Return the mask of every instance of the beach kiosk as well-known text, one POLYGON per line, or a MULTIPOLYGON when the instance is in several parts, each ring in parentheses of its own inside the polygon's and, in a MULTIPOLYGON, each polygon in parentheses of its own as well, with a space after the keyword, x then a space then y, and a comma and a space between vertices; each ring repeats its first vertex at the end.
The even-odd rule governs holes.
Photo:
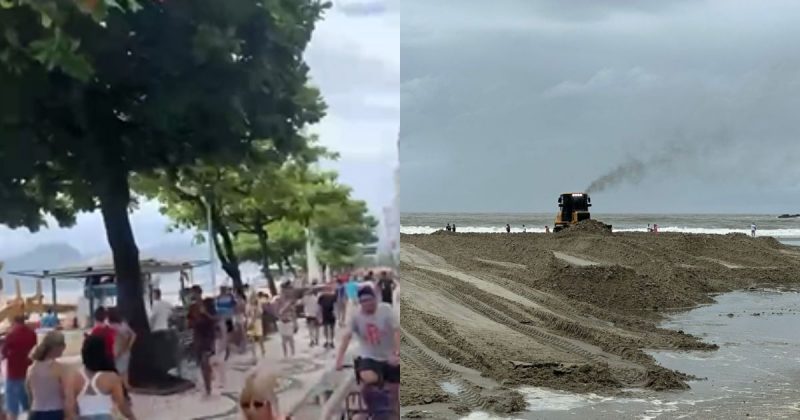
MULTIPOLYGON (((75 312, 76 320, 80 317, 87 318, 73 324, 73 319, 62 320, 65 336, 75 336, 73 341, 80 345, 84 329, 92 327, 94 310, 101 305, 116 306, 117 294, 116 274, 112 264, 97 264, 84 266, 41 270, 13 271, 8 274, 39 283, 49 280, 51 300, 50 304, 43 302, 37 307, 26 305, 24 312, 29 314, 48 308, 54 308, 58 313, 75 312), (69 304, 59 304, 59 288, 71 290, 70 296, 80 295, 80 300, 88 303, 84 309, 76 301, 69 304)), ((182 262, 174 262, 152 259, 145 259, 140 262, 142 276, 145 306, 149 308, 152 303, 152 289, 160 285, 153 284, 156 274, 161 282, 178 280, 178 287, 175 291, 179 293, 194 284, 194 269, 209 265, 208 260, 198 260, 182 262)), ((177 367, 186 350, 181 347, 185 345, 184 332, 179 327, 153 334, 153 339, 157 341, 160 348, 169 349, 164 351, 165 356, 161 361, 170 368, 177 367)), ((178 315, 183 312, 180 307, 175 307, 178 315)), ((70 353, 80 349, 67 349, 70 353)), ((41 287, 36 287, 41 296, 41 287)))
MULTIPOLYGON (((63 268, 43 270, 30 270, 9 272, 9 274, 24 278, 36 280, 38 285, 43 281, 50 280, 51 304, 55 307, 59 307, 58 298, 58 282, 73 282, 62 287, 69 289, 82 288, 82 296, 88 300, 88 306, 90 316, 99 305, 115 306, 117 294, 116 274, 112 263, 79 267, 63 268)), ((179 284, 178 292, 194 284, 194 269, 210 264, 207 260, 198 260, 183 262, 175 262, 153 259, 145 259, 140 261, 145 303, 149 307, 152 302, 152 289, 158 285, 153 284, 154 275, 177 275, 179 284)))

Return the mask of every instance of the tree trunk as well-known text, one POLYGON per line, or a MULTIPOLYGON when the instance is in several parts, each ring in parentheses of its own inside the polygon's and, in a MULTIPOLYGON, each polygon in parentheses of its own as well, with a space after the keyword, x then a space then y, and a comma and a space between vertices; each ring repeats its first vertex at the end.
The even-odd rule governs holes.
POLYGON ((239 267, 239 261, 234 249, 230 233, 212 202, 205 205, 211 205, 211 214, 214 231, 214 244, 217 254, 220 258, 223 271, 231 278, 233 287, 236 292, 241 295, 244 293, 243 284, 239 267), (221 244, 217 238, 217 234, 222 240, 221 244))
POLYGON ((270 265, 268 238, 268 234, 262 225, 256 225, 255 228, 259 244, 262 260, 262 272, 267 280, 270 292, 273 296, 277 295, 277 288, 269 267, 270 265))
POLYGON ((283 259, 289 271, 294 275, 296 275, 296 271, 294 268, 294 267, 287 256, 283 256, 283 259))
POLYGON ((127 171, 121 168, 111 168, 98 194, 108 242, 111 248, 116 276, 118 308, 137 335, 130 367, 130 381, 138 385, 155 383, 165 376, 167 372, 159 372, 154 363, 149 363, 158 357, 151 346, 149 346, 151 334, 144 303, 144 290, 138 250, 130 222, 128 211, 130 196, 127 171))

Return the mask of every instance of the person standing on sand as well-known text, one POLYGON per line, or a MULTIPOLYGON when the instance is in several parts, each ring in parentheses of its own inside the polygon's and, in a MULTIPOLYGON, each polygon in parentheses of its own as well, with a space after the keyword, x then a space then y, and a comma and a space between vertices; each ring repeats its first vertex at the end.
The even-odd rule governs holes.
POLYGON ((511 232, 511 229, 510 224, 507 224, 506 227, 506 232, 509 233, 511 232))
POLYGON ((546 225, 545 228, 545 233, 550 233, 550 229, 549 226, 546 225))
POLYGON ((445 228, 447 232, 451 232, 451 225, 448 223, 447 222, 446 228, 445 228))
POLYGON ((29 420, 65 420, 65 412, 74 413, 74 408, 70 404, 72 399, 64 399, 68 392, 68 369, 56 360, 62 356, 66 346, 63 334, 58 331, 50 331, 45 336, 42 341, 34 350, 31 355, 33 363, 29 370, 26 385, 28 394, 31 398, 31 410, 29 420))
POLYGON ((522 224, 522 232, 525 233, 527 232, 526 225, 524 224, 522 224))
POLYGON ((456 225, 454 224, 452 224, 452 232, 455 233, 456 233, 456 225))
POLYGON ((12 327, 6 336, 2 351, 2 355, 6 362, 5 399, 5 410, 9 419, 16 420, 20 414, 29 410, 30 404, 26 387, 26 378, 31 361, 29 357, 31 351, 37 344, 37 334, 25 324, 25 315, 14 316, 12 327))
POLYGON ((757 227, 755 223, 752 223, 751 226, 751 235, 752 237, 756 237, 756 235, 757 227))

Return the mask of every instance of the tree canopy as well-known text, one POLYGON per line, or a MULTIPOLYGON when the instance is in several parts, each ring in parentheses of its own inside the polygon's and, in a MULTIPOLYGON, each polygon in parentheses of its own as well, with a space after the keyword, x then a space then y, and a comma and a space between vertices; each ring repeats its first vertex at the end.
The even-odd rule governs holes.
MULTIPOLYGON (((117 275, 119 306, 141 338, 136 348, 145 348, 149 331, 144 309, 139 254, 127 214, 131 202, 129 175, 146 174, 165 168, 235 163, 253 154, 253 142, 268 139, 271 153, 280 156, 306 146, 301 131, 324 116, 324 105, 317 90, 309 85, 308 68, 302 57, 316 23, 328 4, 315 0, 167 0, 78 0, 74 1, 2 0, 0 7, 0 197, 0 223, 36 231, 51 214, 62 226, 74 223, 76 212, 101 209, 117 275)), ((131 379, 137 383, 154 373, 146 362, 148 358, 135 351, 131 379)))
MULTIPOLYGON (((162 203, 162 212, 170 217, 177 229, 197 229, 207 232, 209 212, 212 220, 212 239, 223 269, 232 280, 234 287, 241 290, 243 285, 238 265, 245 260, 259 263, 273 293, 277 292, 270 267, 273 262, 291 269, 291 258, 305 248, 306 232, 309 228, 314 237, 319 229, 324 239, 319 245, 330 246, 329 254, 338 256, 352 254, 357 244, 371 241, 375 223, 367 214, 366 204, 350 199, 350 189, 336 182, 336 173, 315 170, 312 164, 322 157, 335 157, 324 149, 314 145, 313 139, 309 139, 306 149, 290 155, 284 160, 271 159, 268 155, 254 154, 251 158, 236 165, 224 166, 197 165, 179 170, 163 169, 146 176, 137 177, 134 188, 143 195, 162 203), (332 223, 351 227, 334 232, 328 227, 332 223)), ((342 259, 330 258, 331 263, 339 263, 342 259)), ((197 239, 204 240, 204 235, 200 234, 197 239)), ((269 146, 261 150, 269 152, 269 146)))

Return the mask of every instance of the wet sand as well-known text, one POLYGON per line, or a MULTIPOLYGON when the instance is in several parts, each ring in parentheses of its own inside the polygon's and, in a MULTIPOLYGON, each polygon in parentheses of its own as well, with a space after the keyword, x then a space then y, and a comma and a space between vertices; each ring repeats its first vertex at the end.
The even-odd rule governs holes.
POLYGON ((663 362, 654 351, 698 350, 711 355, 718 345, 685 330, 673 330, 659 326, 667 314, 713 303, 712 294, 741 289, 797 284, 800 267, 800 252, 769 238, 752 239, 744 235, 643 234, 639 233, 610 234, 590 225, 558 234, 459 234, 403 235, 401 256, 403 349, 403 410, 427 409, 446 417, 477 411, 506 415, 524 410, 530 403, 517 389, 528 387, 607 398, 630 397, 632 388, 645 393, 687 391, 693 383, 693 371, 663 362), (482 375, 466 374, 465 368, 482 375))

